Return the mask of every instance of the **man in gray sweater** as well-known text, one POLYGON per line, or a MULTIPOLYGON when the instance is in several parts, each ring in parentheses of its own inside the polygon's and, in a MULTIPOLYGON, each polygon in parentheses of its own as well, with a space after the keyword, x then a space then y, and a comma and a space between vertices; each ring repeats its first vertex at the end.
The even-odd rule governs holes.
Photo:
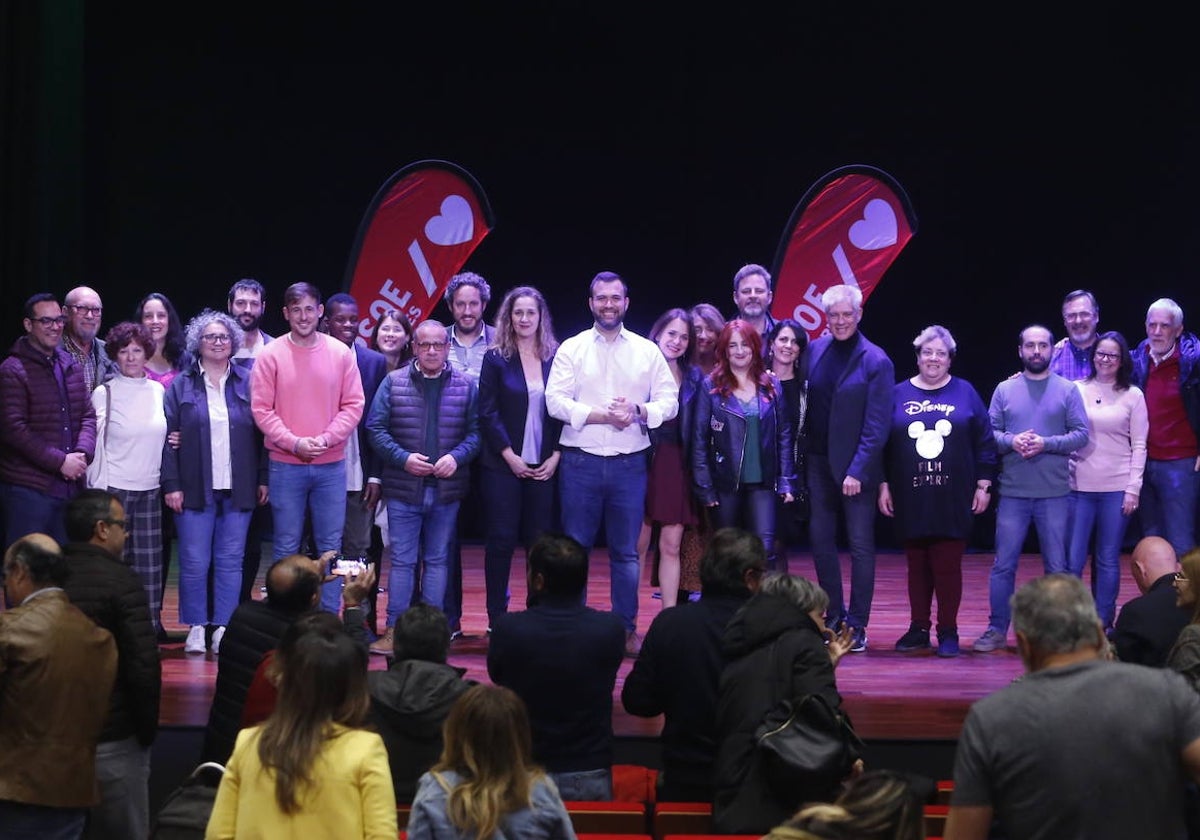
POLYGON ((990 615, 988 629, 973 643, 975 652, 988 652, 1005 648, 1011 616, 1009 601, 1013 594, 1019 557, 1031 521, 1035 524, 1046 574, 1067 572, 1066 543, 1069 518, 1069 455, 1088 442, 1088 422, 1080 393, 1073 383, 1049 371, 1054 339, 1049 329, 1033 324, 1021 331, 1018 351, 1023 367, 1021 374, 1000 383, 994 391, 989 412, 1002 463, 999 485, 1001 497, 996 513, 995 558, 989 581, 990 615))

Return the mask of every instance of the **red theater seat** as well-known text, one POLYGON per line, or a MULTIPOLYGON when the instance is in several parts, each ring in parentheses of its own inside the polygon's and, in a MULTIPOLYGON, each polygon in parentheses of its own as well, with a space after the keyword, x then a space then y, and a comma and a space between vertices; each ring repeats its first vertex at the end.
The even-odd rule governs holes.
POLYGON ((651 832, 656 840, 662 840, 669 835, 699 835, 712 833, 712 805, 704 803, 656 802, 652 807, 651 832))
POLYGON ((639 802, 611 801, 565 801, 565 805, 577 834, 635 834, 644 835, 646 831, 646 804, 639 802))

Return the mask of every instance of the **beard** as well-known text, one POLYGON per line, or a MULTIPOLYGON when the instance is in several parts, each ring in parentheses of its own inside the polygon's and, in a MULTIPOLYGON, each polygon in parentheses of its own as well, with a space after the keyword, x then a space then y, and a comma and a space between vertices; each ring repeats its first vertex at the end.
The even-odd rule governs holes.
POLYGON ((1025 370, 1034 374, 1040 374, 1044 372, 1048 369, 1050 362, 1048 357, 1035 360, 1023 360, 1025 370))
POLYGON ((237 321, 245 333, 251 332, 257 329, 261 321, 262 316, 245 313, 237 317, 237 321))

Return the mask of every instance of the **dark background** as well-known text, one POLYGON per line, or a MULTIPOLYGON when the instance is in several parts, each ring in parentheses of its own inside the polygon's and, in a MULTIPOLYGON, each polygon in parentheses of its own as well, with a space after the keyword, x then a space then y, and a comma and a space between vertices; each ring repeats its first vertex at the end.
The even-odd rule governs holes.
POLYGON ((268 331, 280 331, 281 290, 299 279, 336 291, 365 207, 389 174, 418 159, 455 161, 479 179, 495 211, 498 225, 466 265, 490 279, 496 299, 510 286, 529 282, 545 291, 561 338, 587 325, 586 283, 598 269, 617 270, 632 287, 628 324, 643 333, 665 308, 708 300, 729 312, 732 274, 746 261, 770 264, 789 214, 812 182, 836 167, 860 162, 884 169, 908 190, 920 230, 866 305, 863 330, 895 358, 899 377, 914 372, 909 342, 929 322, 949 326, 961 344, 955 369, 988 398, 995 382, 1015 370, 1018 328, 1042 320, 1061 336, 1060 299, 1077 286, 1094 289, 1102 305, 1101 326, 1141 340, 1146 305, 1171 295, 1192 315, 1200 311, 1193 256, 1200 180, 1195 163, 1200 117, 1193 31, 1158 3, 1094 3, 1079 7, 840 3, 740 4, 453 3, 231 4, 85 4, 80 0, 13 1, 4 6, 3 209, 0 226, 4 343, 20 332, 19 302, 34 291, 92 284, 104 295, 106 330, 152 289, 168 294, 185 319, 204 305, 219 306, 234 279, 255 276, 269 289, 268 331))

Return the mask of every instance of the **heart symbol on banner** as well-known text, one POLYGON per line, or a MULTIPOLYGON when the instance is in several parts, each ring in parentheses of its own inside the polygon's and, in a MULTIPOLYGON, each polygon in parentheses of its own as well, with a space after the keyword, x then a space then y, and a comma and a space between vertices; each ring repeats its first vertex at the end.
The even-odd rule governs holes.
POLYGON ((875 198, 865 205, 863 219, 852 224, 849 231, 849 241, 857 248, 864 251, 878 250, 892 246, 897 242, 897 223, 895 214, 890 204, 886 200, 875 198))
POLYGON ((452 246, 467 242, 472 239, 474 230, 474 219, 470 204, 460 195, 450 195, 441 202, 440 214, 429 219, 424 228, 425 235, 432 243, 444 246, 452 246))

